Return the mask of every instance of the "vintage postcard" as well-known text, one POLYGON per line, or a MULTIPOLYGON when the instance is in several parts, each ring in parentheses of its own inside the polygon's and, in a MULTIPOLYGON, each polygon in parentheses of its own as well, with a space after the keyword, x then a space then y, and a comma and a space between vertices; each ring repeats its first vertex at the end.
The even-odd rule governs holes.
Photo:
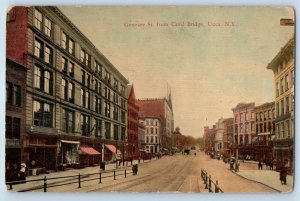
POLYGON ((7 191, 26 192, 164 192, 231 193, 292 192, 294 181, 294 129, 295 21, 294 10, 289 7, 222 7, 176 6, 15 6, 7 9, 6 30, 6 75, 5 180, 7 191))

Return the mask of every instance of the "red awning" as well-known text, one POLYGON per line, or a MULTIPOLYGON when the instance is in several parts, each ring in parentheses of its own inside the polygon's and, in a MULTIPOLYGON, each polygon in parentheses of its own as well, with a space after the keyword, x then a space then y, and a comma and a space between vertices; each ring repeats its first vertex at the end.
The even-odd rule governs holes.
MULTIPOLYGON (((112 153, 116 153, 116 148, 114 145, 105 145, 107 149, 109 149, 112 153)), ((117 151, 119 153, 121 153, 119 149, 117 151)))
POLYGON ((93 155, 99 155, 102 153, 100 153, 96 150, 90 147, 80 147, 80 149, 82 152, 82 154, 93 155))

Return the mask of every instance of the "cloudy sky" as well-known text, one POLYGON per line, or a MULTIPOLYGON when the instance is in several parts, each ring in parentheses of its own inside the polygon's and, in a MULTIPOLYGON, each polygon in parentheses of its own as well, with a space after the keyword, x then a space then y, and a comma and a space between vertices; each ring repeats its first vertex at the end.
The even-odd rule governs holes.
POLYGON ((134 85, 137 98, 153 98, 166 96, 168 84, 172 91, 172 95, 175 125, 180 127, 183 134, 198 137, 203 136, 203 127, 207 125, 211 126, 221 117, 232 117, 231 109, 241 102, 254 102, 258 105, 267 102, 273 101, 274 96, 272 71, 265 69, 268 64, 294 33, 293 27, 285 26, 280 26, 280 18, 294 18, 292 10, 287 8, 254 7, 107 7, 59 7, 70 19, 116 67, 134 85), (141 26, 130 26, 137 23, 141 26), (198 26, 188 26, 192 23, 198 26), (157 26, 163 24, 167 26, 157 26))

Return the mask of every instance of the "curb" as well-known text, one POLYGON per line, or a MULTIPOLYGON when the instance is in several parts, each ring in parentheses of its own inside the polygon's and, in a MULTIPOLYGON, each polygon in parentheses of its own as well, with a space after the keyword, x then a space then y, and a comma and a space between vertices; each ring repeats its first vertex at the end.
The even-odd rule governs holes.
POLYGON ((253 182, 261 184, 270 188, 278 192, 283 192, 279 190, 274 188, 275 187, 272 187, 264 183, 254 180, 250 179, 238 174, 234 171, 230 171, 233 173, 236 175, 237 175, 242 178, 253 182))

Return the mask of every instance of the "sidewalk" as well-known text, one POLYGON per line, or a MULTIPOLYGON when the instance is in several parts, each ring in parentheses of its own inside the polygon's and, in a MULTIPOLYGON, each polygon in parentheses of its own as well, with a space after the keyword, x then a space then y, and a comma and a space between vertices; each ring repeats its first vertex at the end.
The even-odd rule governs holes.
POLYGON ((293 188, 293 176, 288 175, 287 178, 287 185, 282 185, 279 179, 279 172, 268 170, 242 170, 238 172, 233 172, 238 175, 249 180, 257 182, 263 184, 272 188, 280 192, 286 192, 284 193, 292 192, 293 188))
MULTIPOLYGON (((68 169, 64 171, 52 172, 48 174, 43 174, 32 176, 28 176, 27 175, 26 180, 35 180, 44 179, 45 176, 49 179, 57 177, 74 176, 74 177, 49 180, 47 180, 47 185, 52 184, 65 183, 68 181, 72 180, 77 181, 77 177, 76 177, 79 173, 82 175, 95 173, 99 173, 100 171, 100 167, 98 166, 94 166, 92 167, 88 167, 81 169, 68 169)), ((29 189, 40 187, 43 187, 43 180, 41 181, 27 182, 25 183, 14 185, 12 190, 8 190, 9 186, 7 184, 7 190, 11 192, 16 191, 23 191, 29 189)), ((113 169, 119 170, 126 169, 124 168, 130 169, 132 168, 131 163, 127 161, 127 167, 125 161, 124 166, 122 164, 116 169, 116 163, 112 163, 108 164, 105 165, 105 171, 102 171, 103 173, 108 171, 115 170, 113 169)), ((154 158, 150 160, 144 160, 146 161, 141 160, 140 163, 141 164, 157 160, 157 158, 154 158)), ((137 160, 133 160, 133 165, 135 164, 139 164, 137 160)))

